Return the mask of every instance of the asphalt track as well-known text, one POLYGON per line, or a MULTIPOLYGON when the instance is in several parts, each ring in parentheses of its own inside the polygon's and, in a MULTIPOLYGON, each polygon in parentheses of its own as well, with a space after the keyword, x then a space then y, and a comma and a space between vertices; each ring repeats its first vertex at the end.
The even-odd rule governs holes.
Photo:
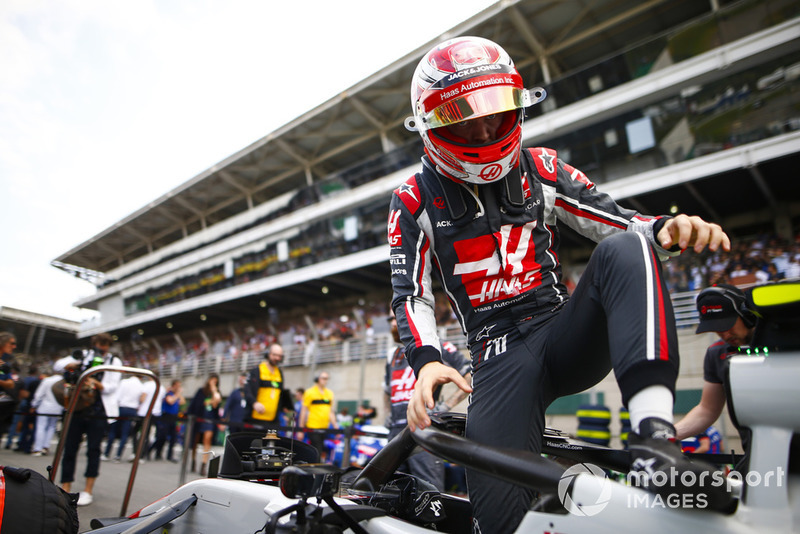
MULTIPOLYGON (((105 517, 119 517, 131 471, 132 463, 127 460, 131 453, 131 445, 129 444, 120 464, 109 461, 101 462, 100 474, 95 484, 92 504, 78 508, 80 523, 80 532, 85 532, 91 529, 90 524, 91 519, 105 517)), ((180 485, 181 463, 174 463, 164 460, 159 461, 151 460, 139 464, 126 512, 129 515, 169 493, 180 485)), ((52 465, 57 444, 54 438, 49 455, 36 457, 0 447, 0 465, 29 468, 49 478, 48 466, 52 465)), ((85 488, 83 475, 86 465, 85 441, 79 452, 76 473, 76 479, 72 486, 72 491, 77 492, 85 488)), ((190 472, 189 466, 191 459, 189 457, 185 473, 185 482, 200 478, 198 474, 190 472)), ((220 455, 223 447, 212 447, 213 453, 220 455)), ((175 446, 176 457, 180 458, 181 447, 175 446)), ((61 466, 56 472, 56 482, 60 481, 61 466)), ((200 459, 198 446, 198 469, 200 459)), ((6 515, 12 511, 5 509, 6 515)))

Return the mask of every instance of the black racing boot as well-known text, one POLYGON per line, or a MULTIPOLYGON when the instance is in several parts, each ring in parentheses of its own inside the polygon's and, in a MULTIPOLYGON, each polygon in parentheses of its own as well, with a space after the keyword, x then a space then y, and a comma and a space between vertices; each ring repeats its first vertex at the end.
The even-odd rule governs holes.
POLYGON ((673 502, 681 502, 683 507, 705 508, 726 513, 732 512, 735 508, 736 501, 730 493, 724 474, 715 467, 704 462, 691 461, 683 455, 679 445, 675 440, 675 430, 673 425, 661 419, 652 417, 643 420, 640 425, 639 433, 629 433, 629 450, 631 454, 631 472, 629 476, 631 485, 643 488, 673 502))

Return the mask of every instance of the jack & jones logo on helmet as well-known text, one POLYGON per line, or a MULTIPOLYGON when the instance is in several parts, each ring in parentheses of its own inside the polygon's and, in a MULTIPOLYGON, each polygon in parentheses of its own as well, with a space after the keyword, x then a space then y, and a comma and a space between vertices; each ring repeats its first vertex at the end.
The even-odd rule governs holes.
POLYGON ((482 179, 488 181, 492 181, 499 177, 502 171, 502 165, 495 163, 486 166, 480 171, 479 176, 482 179))
POLYGON ((494 64, 490 65, 483 65, 466 69, 461 70, 454 73, 450 75, 447 79, 449 81, 473 75, 484 71, 501 70, 503 69, 503 66, 498 64, 494 64))
POLYGON ((576 464, 567 469, 559 480, 558 489, 558 496, 560 501, 567 511, 575 515, 584 516, 593 516, 601 512, 607 505, 611 498, 612 482, 606 478, 606 474, 601 468, 595 465, 587 463, 588 464, 576 464), (588 474, 593 475, 602 480, 601 484, 596 488, 596 494, 593 502, 575 502, 569 492, 576 478, 580 474, 588 474))

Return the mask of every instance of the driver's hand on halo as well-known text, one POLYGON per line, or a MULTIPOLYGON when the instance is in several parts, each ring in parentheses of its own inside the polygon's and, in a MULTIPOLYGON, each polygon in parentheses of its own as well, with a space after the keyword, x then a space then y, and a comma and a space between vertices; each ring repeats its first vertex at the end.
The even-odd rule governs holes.
POLYGON ((707 247, 712 253, 721 246, 724 251, 730 251, 730 239, 718 224, 708 222, 697 216, 689 216, 685 214, 680 214, 666 221, 656 237, 658 242, 663 248, 668 249, 677 244, 682 251, 691 246, 697 254, 707 247))
POLYGON ((415 387, 407 408, 407 422, 410 430, 414 431, 418 428, 423 429, 430 425, 430 420, 427 409, 434 409, 433 393, 437 386, 450 382, 454 384, 466 393, 471 393, 472 389, 467 380, 454 369, 439 362, 431 362, 424 365, 420 370, 415 387))

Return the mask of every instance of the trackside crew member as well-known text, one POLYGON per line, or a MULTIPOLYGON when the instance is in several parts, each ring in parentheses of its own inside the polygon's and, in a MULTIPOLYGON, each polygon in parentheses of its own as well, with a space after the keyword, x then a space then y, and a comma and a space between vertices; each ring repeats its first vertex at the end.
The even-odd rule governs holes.
POLYGON ((286 408, 291 409, 292 404, 289 392, 284 389, 282 373, 278 365, 283 361, 284 352, 282 346, 274 342, 264 354, 264 360, 256 367, 251 370, 245 390, 247 403, 252 407, 250 421, 254 423, 277 423, 280 410, 286 408))
MULTIPOLYGON (((327 372, 322 372, 314 378, 314 385, 304 391, 300 417, 300 427, 315 430, 326 429, 330 427, 339 428, 333 407, 334 393, 326 387, 330 376, 327 372)), ((321 432, 310 432, 307 437, 310 443, 318 450, 323 461, 327 453, 324 443, 325 434, 321 432)))
MULTIPOLYGON (((390 441, 407 426, 406 413, 416 382, 414 374, 405 357, 405 350, 403 346, 399 346, 390 352, 386 367, 384 383, 385 399, 389 415, 387 425, 390 431, 388 438, 390 441)), ((398 469, 423 479, 435 486, 440 491, 445 491, 445 467, 441 459, 425 450, 411 455, 398 469)), ((441 345, 443 362, 459 372, 468 382, 470 379, 470 362, 450 341, 441 345)), ((434 393, 434 398, 437 403, 434 412, 448 412, 465 398, 467 394, 458 388, 445 402, 438 402, 440 387, 434 393)), ((396 321, 392 316, 390 322, 392 335, 396 342, 400 342, 396 321)))
MULTIPOLYGON (((654 474, 671 468, 700 472, 712 467, 686 461, 674 439, 672 410, 679 355, 674 315, 659 261, 690 247, 730 250, 730 241, 720 227, 695 216, 651 217, 618 206, 609 195, 601 193, 584 173, 562 161, 552 148, 521 148, 524 108, 544 99, 544 89, 526 90, 509 55, 496 43, 477 37, 457 37, 435 47, 419 62, 411 84, 412 115, 405 125, 422 136, 425 152, 421 171, 401 184, 392 195, 388 225, 394 310, 407 358, 418 379, 406 416, 411 430, 429 425, 435 387, 451 380, 471 396, 465 433, 471 441, 540 453, 546 407, 556 398, 586 390, 614 370, 633 428, 628 444, 639 483, 666 494, 698 492, 692 487, 668 488, 652 483, 654 474), (473 372, 472 386, 455 370, 443 364, 435 319, 431 277, 435 271, 468 340, 473 372), (559 222, 598 243, 571 298, 561 280, 559 257, 559 222)), ((476 532, 513 533, 529 506, 534 492, 469 469, 467 479, 476 532)), ((732 498, 723 489, 708 498, 710 507, 727 507, 732 498)))
MULTIPOLYGON (((726 403, 725 379, 730 358, 739 353, 739 349, 750 345, 759 319, 748 307, 744 293, 734 285, 720 284, 705 289, 699 293, 696 302, 700 320, 696 333, 714 332, 721 338, 707 348, 704 358, 704 382, 699 404, 693 408, 675 426, 678 439, 684 439, 701 434, 719 418, 726 403)), ((747 441, 746 431, 742 436, 744 447, 747 441)))

